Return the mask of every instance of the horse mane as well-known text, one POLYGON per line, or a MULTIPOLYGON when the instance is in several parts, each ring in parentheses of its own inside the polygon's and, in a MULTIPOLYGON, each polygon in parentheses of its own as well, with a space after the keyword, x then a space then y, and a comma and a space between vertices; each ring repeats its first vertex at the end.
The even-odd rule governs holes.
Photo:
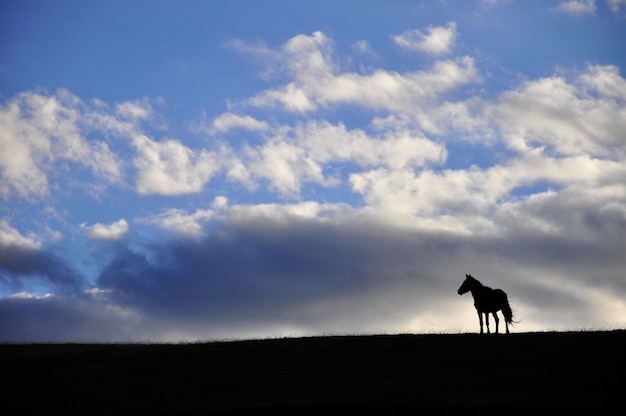
POLYGON ((475 278, 470 274, 466 274, 466 278, 470 279, 477 284, 482 287, 487 287, 483 285, 479 280, 475 278))

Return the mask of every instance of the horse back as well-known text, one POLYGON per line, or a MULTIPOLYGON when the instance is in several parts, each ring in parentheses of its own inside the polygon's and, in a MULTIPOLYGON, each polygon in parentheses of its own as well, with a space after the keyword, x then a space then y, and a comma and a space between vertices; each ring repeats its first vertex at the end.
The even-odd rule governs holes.
POLYGON ((499 289, 494 289, 485 286, 481 292, 479 296, 475 296, 475 306, 478 311, 483 312, 496 312, 501 309, 503 305, 507 300, 507 295, 503 290, 499 289))
POLYGON ((501 289, 497 289, 493 290, 495 296, 496 296, 501 299, 507 299, 507 294, 501 289))

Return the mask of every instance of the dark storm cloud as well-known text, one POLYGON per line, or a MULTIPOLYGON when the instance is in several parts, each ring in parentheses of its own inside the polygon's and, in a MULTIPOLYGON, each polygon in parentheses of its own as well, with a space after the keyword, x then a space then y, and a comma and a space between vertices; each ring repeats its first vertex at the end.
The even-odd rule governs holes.
MULTIPOLYGON (((458 271, 448 276, 438 275, 423 259, 434 258, 441 249, 441 243, 427 241, 423 235, 373 222, 358 221, 338 222, 292 218, 277 220, 257 217, 241 221, 229 222, 202 240, 178 240, 140 251, 118 245, 116 254, 99 276, 97 297, 90 294, 0 300, 0 313, 13 318, 1 326, 2 339, 31 341, 49 339, 90 340, 118 340, 188 338, 203 338, 258 334, 270 335, 279 331, 341 332, 393 330, 389 320, 406 320, 412 309, 428 308, 428 303, 447 294, 454 294, 458 271), (110 332, 118 324, 120 330, 110 332), (98 336, 97 328, 104 329, 98 336)), ((449 250, 459 246, 458 242, 452 241, 443 245, 449 250)))
POLYGON ((159 248, 147 256, 126 250, 118 255, 102 272, 98 283, 101 288, 111 290, 115 301, 127 305, 140 305, 152 314, 185 318, 204 316, 226 319, 284 319, 309 304, 322 300, 347 298, 375 293, 384 296, 385 290, 395 286, 422 283, 437 284, 437 281, 420 272, 416 253, 424 249, 416 236, 398 229, 367 226, 357 227, 361 224, 344 225, 297 220, 282 222, 261 219, 225 228, 200 241, 178 241, 159 248))
POLYGON ((109 305, 88 294, 79 295, 58 295, 39 298, 25 298, 17 297, 0 299, 0 341, 5 342, 62 342, 73 341, 94 342, 141 339, 141 334, 137 330, 139 323, 136 317, 117 308, 113 305, 109 305))
POLYGON ((80 279, 76 272, 62 260, 53 253, 37 249, 15 245, 2 245, 0 248, 0 280, 5 284, 18 290, 22 288, 27 282, 37 280, 45 286, 51 286, 61 293, 73 292, 80 287, 80 279))
POLYGON ((298 327, 323 329, 343 320, 348 328, 383 330, 394 319, 402 321, 432 310, 441 311, 459 299, 452 297, 466 272, 472 272, 490 286, 506 288, 515 301, 556 315, 572 308, 574 316, 584 316, 593 306, 577 288, 598 285, 609 285, 614 294, 626 292, 619 274, 623 264, 621 247, 610 241, 605 245, 536 233, 513 238, 473 237, 444 233, 430 233, 386 225, 372 221, 311 221, 292 218, 286 221, 253 218, 242 222, 233 222, 200 241, 179 241, 159 248, 148 256, 128 251, 119 254, 102 273, 99 286, 112 291, 113 297, 119 304, 141 308, 142 313, 169 319, 197 321, 222 325, 281 323, 298 327))
POLYGON ((425 232, 358 217, 319 220, 283 216, 280 220, 257 216, 228 221, 202 239, 173 240, 150 249, 117 246, 117 253, 99 275, 97 290, 79 295, 42 298, 0 300, 0 332, 3 340, 40 340, 49 339, 113 341, 126 340, 170 340, 322 333, 406 331, 415 326, 421 328, 474 331, 477 325, 471 298, 455 294, 466 273, 471 273, 486 285, 502 288, 508 292, 522 330, 527 330, 539 322, 545 325, 579 327, 594 325, 606 318, 605 304, 612 299, 625 297, 623 246, 610 239, 603 242, 545 235, 539 232, 507 237, 467 236, 443 232, 425 232))

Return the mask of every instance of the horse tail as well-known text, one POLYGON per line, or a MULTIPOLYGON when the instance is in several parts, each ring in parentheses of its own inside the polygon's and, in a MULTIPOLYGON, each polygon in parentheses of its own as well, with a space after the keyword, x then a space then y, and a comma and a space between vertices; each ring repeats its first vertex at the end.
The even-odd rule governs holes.
POLYGON ((508 301, 508 298, 505 292, 504 294, 504 304, 502 310, 503 315, 507 323, 512 324, 516 323, 513 319, 513 312, 511 307, 508 301))

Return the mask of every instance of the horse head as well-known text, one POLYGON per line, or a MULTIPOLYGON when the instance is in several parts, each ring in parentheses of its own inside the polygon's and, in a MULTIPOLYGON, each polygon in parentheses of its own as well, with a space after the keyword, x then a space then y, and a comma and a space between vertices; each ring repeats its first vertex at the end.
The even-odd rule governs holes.
POLYGON ((475 280, 471 275, 466 274, 466 278, 462 285, 459 287, 458 292, 459 295, 462 295, 466 293, 471 290, 472 281, 475 280))

